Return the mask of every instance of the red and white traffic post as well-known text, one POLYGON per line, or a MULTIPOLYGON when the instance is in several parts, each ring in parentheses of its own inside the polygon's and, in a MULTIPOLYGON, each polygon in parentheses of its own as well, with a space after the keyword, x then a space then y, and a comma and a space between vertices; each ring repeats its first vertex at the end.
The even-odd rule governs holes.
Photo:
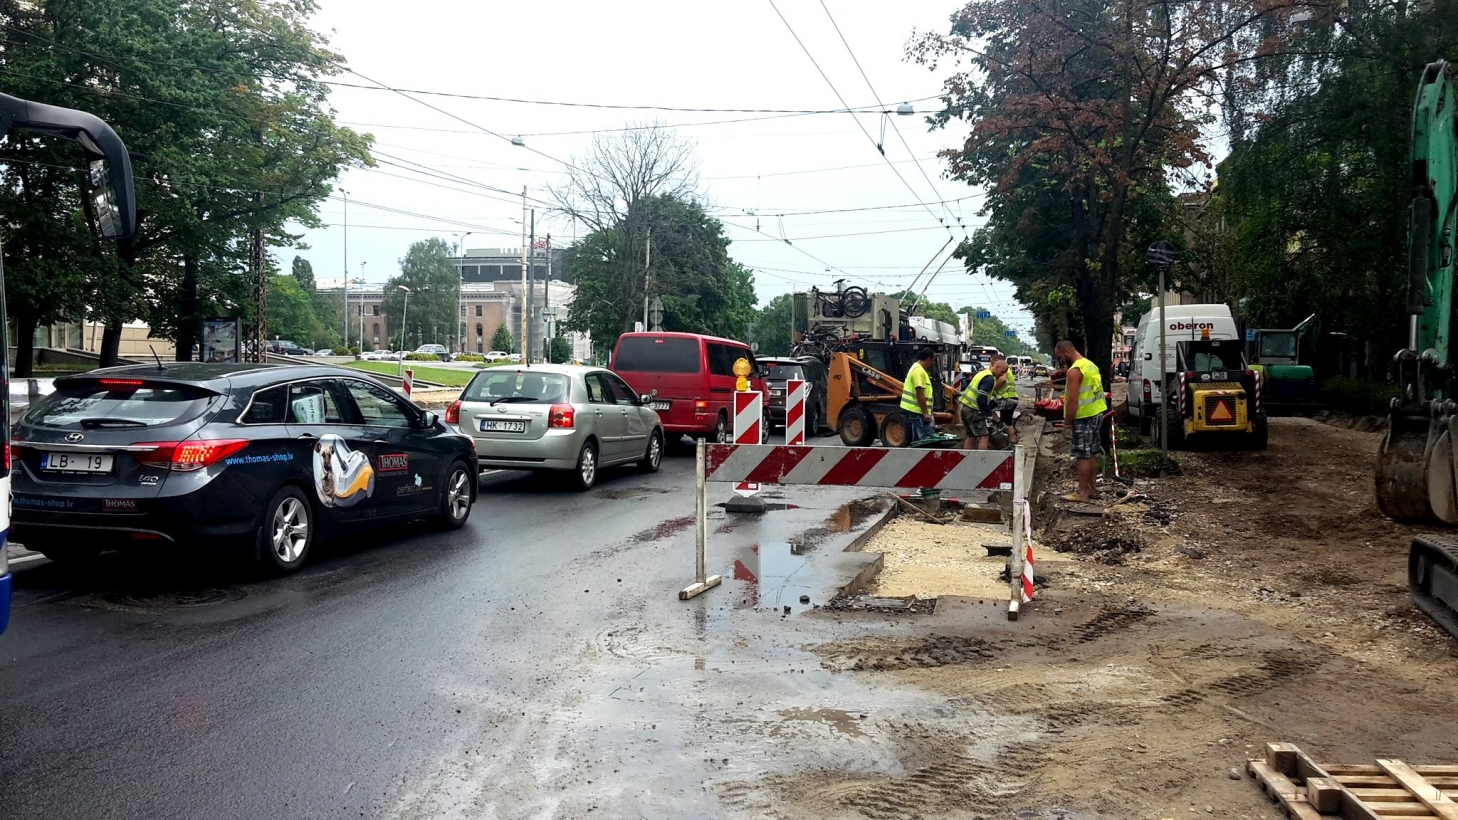
POLYGON ((786 446, 803 446, 806 440, 805 417, 805 407, 807 396, 806 381, 792 379, 787 381, 785 396, 785 430, 786 446))
MULTIPOLYGON (((736 391, 734 395, 735 413, 733 423, 733 444, 761 445, 764 439, 763 418, 763 397, 759 391, 736 391)), ((760 491, 759 483, 740 481, 734 487, 734 493, 747 498, 753 496, 760 491)))
POLYGON ((413 369, 405 369, 402 387, 404 393, 407 398, 411 398, 413 389, 413 369))

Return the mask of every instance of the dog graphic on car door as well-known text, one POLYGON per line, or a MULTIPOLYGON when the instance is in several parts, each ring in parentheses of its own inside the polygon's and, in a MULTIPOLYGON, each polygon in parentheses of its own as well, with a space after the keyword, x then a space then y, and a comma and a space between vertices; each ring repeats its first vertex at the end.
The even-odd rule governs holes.
POLYGON ((314 446, 313 473, 318 498, 327 507, 350 507, 372 496, 375 485, 375 474, 367 456, 363 453, 351 450, 343 438, 334 434, 327 434, 320 437, 314 446))

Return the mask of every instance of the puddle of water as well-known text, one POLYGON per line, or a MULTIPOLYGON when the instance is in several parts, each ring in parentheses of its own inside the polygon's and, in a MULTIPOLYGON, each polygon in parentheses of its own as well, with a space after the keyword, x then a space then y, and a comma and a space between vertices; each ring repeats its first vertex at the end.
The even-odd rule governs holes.
POLYGON ((814 545, 789 542, 770 542, 751 547, 748 554, 735 561, 732 577, 746 585, 744 591, 746 603, 755 608, 783 611, 788 606, 792 612, 810 609, 813 605, 825 603, 822 590, 817 588, 813 571, 805 570, 809 563, 808 554, 814 550, 814 545), (801 596, 808 596, 810 603, 801 603, 801 596))
POLYGON ((787 721, 797 721, 821 723, 828 725, 834 731, 850 737, 863 737, 867 735, 860 728, 860 717, 840 709, 826 708, 811 709, 801 708, 781 710, 775 713, 787 721))

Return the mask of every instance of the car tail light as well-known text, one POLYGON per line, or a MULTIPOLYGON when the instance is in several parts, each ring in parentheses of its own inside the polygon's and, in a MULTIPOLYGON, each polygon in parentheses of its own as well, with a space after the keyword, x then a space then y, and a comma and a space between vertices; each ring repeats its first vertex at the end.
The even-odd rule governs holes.
POLYGON ((189 472, 205 468, 246 447, 250 442, 244 439, 197 440, 180 442, 154 442, 138 443, 137 447, 154 447, 151 451, 137 453, 136 458, 141 464, 182 472, 189 472))
POLYGON ((144 381, 137 379, 125 379, 103 378, 98 381, 102 386, 111 387, 131 387, 135 388, 144 386, 144 381))
POLYGON ((551 407, 549 414, 549 428, 571 429, 575 427, 575 408, 569 404, 556 404, 551 407))
POLYGON ((1146 379, 1143 382, 1143 397, 1145 402, 1149 402, 1152 401, 1152 386, 1150 380, 1146 379))
POLYGON ((8 440, 3 443, 3 466, 4 474, 7 475, 10 473, 12 465, 12 445, 8 440))
POLYGON ((458 425, 460 422, 460 410, 463 403, 459 400, 455 400, 445 409, 444 420, 447 424, 454 424, 458 425))
POLYGON ((695 401, 694 405, 696 409, 700 409, 700 410, 708 408, 708 401, 695 401))

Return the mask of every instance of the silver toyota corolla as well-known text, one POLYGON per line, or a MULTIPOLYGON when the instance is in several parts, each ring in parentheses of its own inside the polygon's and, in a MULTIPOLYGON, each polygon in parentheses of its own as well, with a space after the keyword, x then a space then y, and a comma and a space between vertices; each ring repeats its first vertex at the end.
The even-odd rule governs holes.
POLYGON ((477 373, 446 412, 445 422, 474 440, 481 468, 569 471, 572 485, 582 491, 594 486, 600 468, 635 462, 646 473, 659 470, 665 440, 658 416, 621 378, 606 369, 569 365, 518 365, 489 368, 477 373))

